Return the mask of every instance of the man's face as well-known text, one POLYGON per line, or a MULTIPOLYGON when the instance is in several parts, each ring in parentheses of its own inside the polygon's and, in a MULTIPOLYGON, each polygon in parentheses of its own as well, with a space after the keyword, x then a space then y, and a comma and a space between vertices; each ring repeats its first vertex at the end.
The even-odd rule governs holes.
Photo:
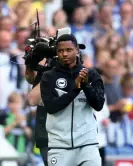
POLYGON ((127 19, 131 19, 131 18, 133 14, 133 10, 132 12, 133 9, 131 4, 127 3, 125 5, 124 3, 121 7, 121 10, 120 11, 122 19, 126 20, 127 19))
POLYGON ((80 8, 76 8, 73 15, 73 20, 74 22, 79 24, 84 25, 87 19, 87 16, 85 12, 83 7, 78 7, 80 8))
POLYGON ((12 34, 10 32, 2 31, 0 34, 0 38, 2 42, 0 42, 0 49, 8 49, 10 46, 12 39, 12 34))
POLYGON ((18 113, 22 108, 22 102, 20 101, 14 101, 16 102, 12 102, 8 104, 8 106, 11 112, 14 113, 18 113))
POLYGON ((100 19, 103 24, 110 24, 112 20, 112 10, 111 6, 106 6, 100 11, 99 16, 100 19), (105 18, 105 16, 106 16, 106 17, 105 18))
POLYGON ((13 20, 9 18, 4 18, 1 22, 1 28, 0 26, 1 30, 6 30, 10 32, 11 30, 12 32, 13 26, 13 20))
POLYGON ((57 46, 57 55, 61 63, 65 65, 68 65, 70 68, 76 65, 76 56, 78 52, 78 48, 76 47, 72 41, 62 41, 58 43, 57 46))
POLYGON ((118 75, 119 63, 115 60, 110 60, 109 62, 105 64, 105 68, 104 71, 107 77, 110 78, 114 78, 114 76, 118 75))
POLYGON ((25 48, 26 41, 30 34, 30 31, 28 30, 24 30, 19 32, 18 32, 16 36, 16 39, 18 43, 19 49, 20 47, 23 51, 25 48))

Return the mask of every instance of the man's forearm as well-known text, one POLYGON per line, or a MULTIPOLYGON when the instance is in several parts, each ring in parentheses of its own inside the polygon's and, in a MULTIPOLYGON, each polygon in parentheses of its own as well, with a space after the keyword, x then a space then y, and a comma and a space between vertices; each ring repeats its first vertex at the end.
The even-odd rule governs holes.
POLYGON ((58 112, 62 110, 68 106, 74 99, 79 93, 80 91, 80 89, 71 89, 67 92, 69 93, 62 94, 60 97, 58 94, 51 84, 51 82, 49 81, 43 81, 47 79, 44 76, 43 79, 42 78, 40 86, 41 92, 41 97, 43 102, 45 106, 45 108, 49 114, 53 114, 58 112))
POLYGON ((28 95, 28 101, 31 106, 36 106, 40 103, 41 99, 40 88, 40 84, 41 83, 37 84, 38 85, 34 87, 28 95))
POLYGON ((27 66, 26 65, 25 78, 29 84, 33 84, 34 80, 35 80, 36 72, 32 70, 27 66))
POLYGON ((96 111, 100 111, 103 107, 105 99, 104 98, 104 91, 102 87, 103 87, 102 82, 99 82, 95 83, 95 84, 91 86, 92 85, 83 86, 83 90, 89 103, 91 107, 95 109, 96 111))

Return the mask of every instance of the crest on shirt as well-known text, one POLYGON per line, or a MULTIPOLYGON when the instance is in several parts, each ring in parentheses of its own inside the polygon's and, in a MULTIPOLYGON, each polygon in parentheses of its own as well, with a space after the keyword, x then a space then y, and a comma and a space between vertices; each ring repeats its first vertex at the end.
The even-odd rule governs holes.
POLYGON ((63 89, 61 88, 65 88, 67 85, 67 80, 64 78, 59 78, 56 82, 57 87, 63 89))

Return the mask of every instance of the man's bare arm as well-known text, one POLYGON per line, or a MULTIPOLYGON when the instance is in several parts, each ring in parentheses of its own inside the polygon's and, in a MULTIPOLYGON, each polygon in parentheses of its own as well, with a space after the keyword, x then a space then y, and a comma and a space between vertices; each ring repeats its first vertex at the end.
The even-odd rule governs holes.
POLYGON ((31 91, 28 95, 28 101, 31 106, 35 106, 39 105, 41 100, 40 89, 40 83, 36 85, 31 91))
POLYGON ((34 81, 37 74, 36 72, 32 70, 27 66, 26 65, 25 78, 29 84, 33 84, 34 81))

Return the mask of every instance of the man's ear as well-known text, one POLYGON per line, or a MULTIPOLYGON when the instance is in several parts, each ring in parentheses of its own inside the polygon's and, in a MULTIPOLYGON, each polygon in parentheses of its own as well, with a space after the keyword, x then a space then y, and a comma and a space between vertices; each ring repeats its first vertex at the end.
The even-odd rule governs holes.
POLYGON ((79 55, 79 47, 77 45, 76 50, 76 54, 79 55))

